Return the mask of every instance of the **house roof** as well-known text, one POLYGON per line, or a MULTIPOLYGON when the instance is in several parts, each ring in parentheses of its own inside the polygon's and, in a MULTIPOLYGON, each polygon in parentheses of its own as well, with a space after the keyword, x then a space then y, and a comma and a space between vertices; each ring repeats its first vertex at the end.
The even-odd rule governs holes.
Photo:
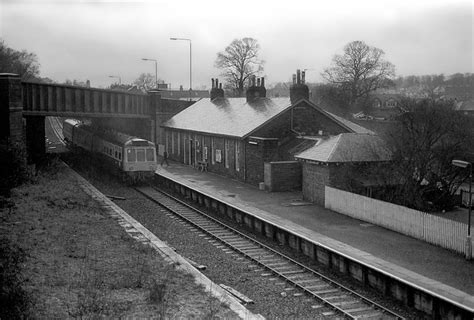
POLYGON ((372 134, 350 133, 343 133, 336 136, 332 136, 316 145, 294 156, 299 159, 328 163, 355 162, 385 161, 390 160, 390 152, 384 142, 379 136, 372 134))
POLYGON ((455 104, 455 110, 460 111, 474 111, 474 100, 469 100, 467 101, 461 101, 455 104))
MULTIPOLYGON (((244 138, 250 135, 269 121, 292 107, 289 97, 267 98, 259 98, 252 102, 247 104, 247 100, 244 96, 243 98, 217 98, 213 100, 205 99, 200 100, 176 115, 166 122, 161 125, 162 127, 178 129, 217 135, 230 136, 244 138)), ((328 112, 320 108, 306 99, 301 99, 293 105, 305 102, 349 131, 364 133, 372 133, 371 131, 342 118, 328 112)))

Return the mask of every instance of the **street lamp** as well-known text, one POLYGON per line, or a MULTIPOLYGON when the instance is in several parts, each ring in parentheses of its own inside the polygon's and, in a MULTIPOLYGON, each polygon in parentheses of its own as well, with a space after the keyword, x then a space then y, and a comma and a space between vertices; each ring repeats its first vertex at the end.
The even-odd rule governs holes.
POLYGON ((154 61, 155 65, 155 84, 157 90, 158 88, 157 72, 157 60, 155 59, 142 58, 142 60, 147 61, 154 61))
POLYGON ((185 38, 177 38, 173 37, 169 39, 172 40, 176 40, 189 41, 189 60, 190 58, 189 66, 190 64, 189 75, 190 79, 189 80, 190 84, 189 91, 190 89, 190 94, 191 96, 192 86, 192 43, 191 39, 185 38))
POLYGON ((471 261, 472 257, 472 241, 470 232, 471 228, 471 217, 472 195, 471 191, 472 187, 472 163, 470 162, 465 161, 461 160, 452 160, 452 165, 463 168, 465 169, 465 168, 469 167, 469 198, 468 207, 469 205, 468 212, 468 229, 465 247, 466 259, 471 261))
POLYGON ((119 81, 119 85, 121 85, 121 78, 122 77, 118 76, 109 75, 110 78, 117 78, 119 81))

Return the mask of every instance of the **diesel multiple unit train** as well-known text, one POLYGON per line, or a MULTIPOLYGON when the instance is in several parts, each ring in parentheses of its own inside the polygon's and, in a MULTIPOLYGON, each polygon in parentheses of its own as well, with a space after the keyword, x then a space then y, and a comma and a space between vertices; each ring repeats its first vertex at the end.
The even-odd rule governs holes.
POLYGON ((155 144, 149 141, 114 131, 95 128, 80 121, 73 119, 66 119, 63 123, 63 133, 65 142, 70 148, 83 150, 102 161, 113 171, 119 174, 125 180, 132 182, 138 182, 146 179, 152 177, 157 167, 156 152, 155 144))

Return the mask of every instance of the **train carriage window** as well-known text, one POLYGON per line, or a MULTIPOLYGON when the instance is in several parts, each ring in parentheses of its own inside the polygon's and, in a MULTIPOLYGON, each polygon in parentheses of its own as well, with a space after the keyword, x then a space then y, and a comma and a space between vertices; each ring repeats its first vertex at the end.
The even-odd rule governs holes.
POLYGON ((145 149, 138 149, 137 152, 137 161, 140 162, 145 162, 145 149))
POLYGON ((150 148, 147 148, 146 151, 146 161, 150 161, 151 162, 155 160, 154 157, 154 149, 150 148))
POLYGON ((118 160, 122 160, 122 153, 120 152, 118 152, 118 160))
POLYGON ((136 153, 135 149, 127 149, 127 161, 130 162, 135 162, 136 160, 136 153))
POLYGON ((116 149, 114 152, 114 157, 118 159, 118 152, 116 149))

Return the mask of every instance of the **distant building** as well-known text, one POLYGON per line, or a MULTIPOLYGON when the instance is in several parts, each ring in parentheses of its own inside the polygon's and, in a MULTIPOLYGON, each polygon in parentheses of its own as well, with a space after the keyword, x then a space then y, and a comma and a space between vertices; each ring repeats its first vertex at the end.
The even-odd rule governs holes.
POLYGON ((209 91, 207 90, 185 90, 183 90, 182 86, 180 90, 168 90, 170 89, 162 90, 160 88, 160 93, 163 99, 164 98, 171 99, 188 100, 197 101, 204 98, 209 98, 210 96, 209 91))

